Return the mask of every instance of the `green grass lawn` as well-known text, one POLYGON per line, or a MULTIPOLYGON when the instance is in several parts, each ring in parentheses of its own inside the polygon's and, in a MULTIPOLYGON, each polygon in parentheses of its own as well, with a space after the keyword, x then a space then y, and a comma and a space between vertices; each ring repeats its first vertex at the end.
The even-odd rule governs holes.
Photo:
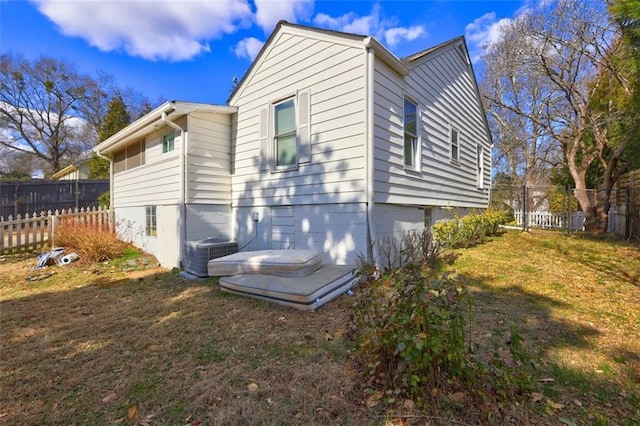
MULTIPOLYGON (((35 256, 0 256, 0 424, 352 424, 469 424, 468 408, 453 404, 448 412, 419 412, 377 405, 369 406, 349 351, 354 349, 350 319, 354 299, 343 296, 311 314, 221 292, 214 279, 188 282, 171 272, 154 267, 151 259, 130 255, 125 259, 108 263, 71 265, 34 271, 35 256)), ((474 301, 469 337, 481 355, 496 345, 506 345, 514 326, 531 358, 527 365, 536 380, 536 390, 520 396, 503 419, 493 419, 495 424, 637 424, 640 417, 640 248, 619 242, 538 232, 530 234, 508 233, 473 248, 455 250, 455 261, 447 266, 469 282, 474 301)))

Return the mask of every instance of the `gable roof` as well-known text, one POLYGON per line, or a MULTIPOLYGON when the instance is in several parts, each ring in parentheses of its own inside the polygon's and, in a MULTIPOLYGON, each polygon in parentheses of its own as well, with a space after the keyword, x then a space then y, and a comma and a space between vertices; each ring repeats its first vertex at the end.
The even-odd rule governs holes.
POLYGON ((437 45, 403 58, 402 59, 403 63, 408 63, 416 61, 433 53, 444 49, 450 46, 454 46, 461 43, 466 45, 465 36, 459 36, 452 39, 444 42, 437 45))
POLYGON ((163 122, 163 114, 168 120, 173 121, 185 115, 195 112, 208 112, 222 114, 232 114, 236 112, 238 108, 227 106, 179 101, 175 101, 166 102, 110 137, 93 148, 93 151, 99 154, 103 154, 112 152, 120 148, 149 133, 150 128, 159 127, 163 122))
POLYGON ((326 37, 333 37, 348 43, 361 46, 363 50, 367 48, 374 48, 378 58, 393 69, 394 71, 403 76, 408 75, 408 69, 401 59, 400 59, 374 38, 370 36, 325 29, 297 24, 293 24, 283 20, 280 20, 269 37, 227 100, 228 105, 242 89, 251 76, 254 70, 261 62, 265 53, 270 47, 279 34, 285 31, 305 32, 315 34, 326 37))

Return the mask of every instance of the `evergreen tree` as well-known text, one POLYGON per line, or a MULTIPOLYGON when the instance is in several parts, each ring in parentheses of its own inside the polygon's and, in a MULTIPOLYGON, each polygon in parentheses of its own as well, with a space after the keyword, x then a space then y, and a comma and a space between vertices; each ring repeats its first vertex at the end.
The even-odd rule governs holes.
MULTIPOLYGON (((99 140, 101 142, 105 140, 130 124, 131 120, 127 107, 119 93, 113 97, 108 106, 108 111, 106 116, 102 125, 98 130, 99 140)), ((93 179, 109 179, 109 162, 93 154, 89 162, 89 177, 93 179)))

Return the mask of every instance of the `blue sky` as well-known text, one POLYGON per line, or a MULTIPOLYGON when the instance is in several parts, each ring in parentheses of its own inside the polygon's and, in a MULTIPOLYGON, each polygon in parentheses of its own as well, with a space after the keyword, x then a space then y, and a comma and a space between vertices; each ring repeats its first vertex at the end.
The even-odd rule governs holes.
POLYGON ((477 59, 483 45, 495 39, 500 23, 512 19, 522 12, 532 0, 483 1, 479 0, 368 1, 276 0, 0 0, 0 52, 13 51, 31 59, 46 55, 70 61, 81 71, 90 73, 100 69, 115 77, 119 85, 133 87, 153 100, 160 98, 221 104, 226 102, 234 76, 241 77, 279 20, 374 36, 400 58, 461 35, 466 35, 472 58, 477 59))

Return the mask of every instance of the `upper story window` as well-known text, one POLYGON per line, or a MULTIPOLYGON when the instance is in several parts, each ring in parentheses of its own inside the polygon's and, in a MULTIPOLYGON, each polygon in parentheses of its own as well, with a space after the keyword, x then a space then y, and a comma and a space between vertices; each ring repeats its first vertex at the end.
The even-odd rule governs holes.
POLYGON ((476 171, 477 173, 477 189, 484 189, 484 149, 482 145, 477 145, 476 171))
POLYGON ((123 149, 114 153, 114 173, 117 173, 137 167, 145 164, 145 140, 141 140, 127 146, 123 149))
POLYGON ((300 164, 311 163, 310 110, 311 97, 309 89, 299 91, 295 94, 270 103, 260 110, 259 115, 259 167, 261 171, 278 171, 296 169, 300 164))
POLYGON ((404 103, 404 166, 414 169, 418 169, 419 151, 417 132, 417 105, 409 100, 405 98, 404 103))
POLYGON ((456 129, 452 128, 451 131, 450 139, 451 147, 451 160, 457 162, 459 161, 459 148, 460 132, 456 129))
POLYGON ((296 121, 295 118, 295 108, 294 99, 289 99, 274 105, 274 114, 275 118, 274 127, 274 146, 276 167, 292 167, 297 165, 296 121))
POLYGON ((169 152, 174 150, 175 146, 175 134, 173 131, 162 136, 162 152, 165 153, 169 152))

